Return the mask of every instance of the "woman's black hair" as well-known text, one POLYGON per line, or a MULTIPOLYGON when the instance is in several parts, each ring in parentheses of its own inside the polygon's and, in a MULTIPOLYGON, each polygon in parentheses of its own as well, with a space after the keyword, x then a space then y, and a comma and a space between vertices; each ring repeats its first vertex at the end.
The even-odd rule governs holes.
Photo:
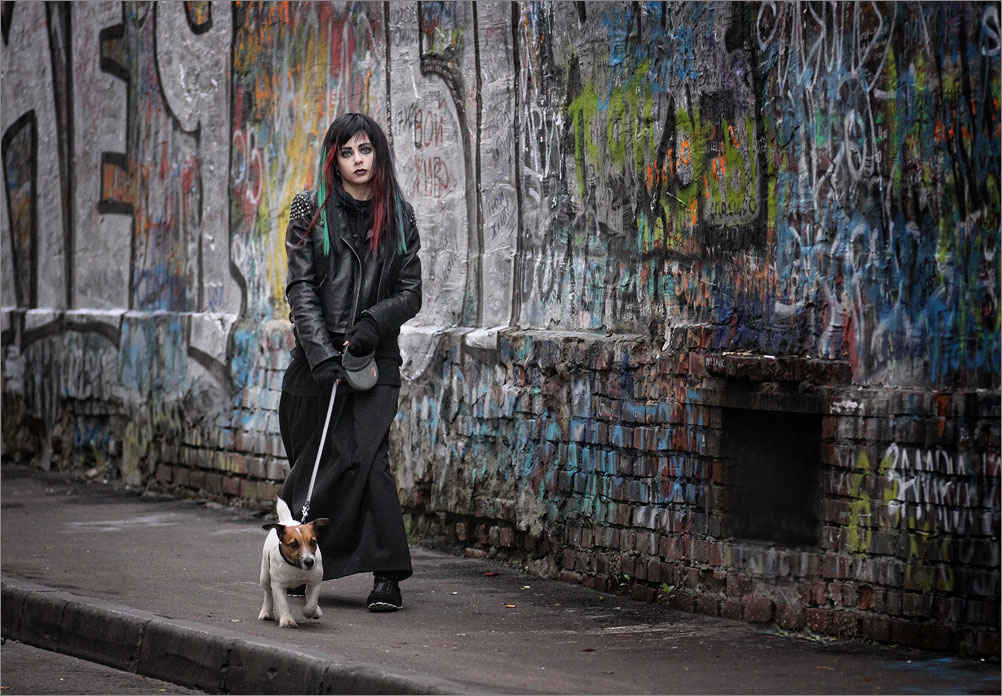
POLYGON ((366 134, 373 147, 373 166, 371 184, 371 198, 373 207, 372 251, 376 255, 384 232, 390 230, 395 223, 399 229, 401 245, 405 248, 401 203, 402 196, 397 183, 388 140, 382 128, 368 115, 357 113, 345 113, 334 120, 326 132, 322 146, 317 178, 318 204, 317 212, 307 229, 307 233, 320 221, 323 225, 324 254, 329 254, 329 239, 325 209, 325 202, 334 186, 340 186, 337 164, 337 154, 343 145, 360 132, 366 134))

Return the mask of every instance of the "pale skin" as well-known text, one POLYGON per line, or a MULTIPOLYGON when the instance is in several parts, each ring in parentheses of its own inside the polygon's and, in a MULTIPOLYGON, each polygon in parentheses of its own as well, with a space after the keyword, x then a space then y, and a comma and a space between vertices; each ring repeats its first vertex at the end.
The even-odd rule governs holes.
POLYGON ((368 200, 371 196, 371 183, 373 174, 374 156, 374 148, 365 132, 359 132, 351 138, 342 146, 337 155, 337 164, 344 190, 356 200, 368 200))

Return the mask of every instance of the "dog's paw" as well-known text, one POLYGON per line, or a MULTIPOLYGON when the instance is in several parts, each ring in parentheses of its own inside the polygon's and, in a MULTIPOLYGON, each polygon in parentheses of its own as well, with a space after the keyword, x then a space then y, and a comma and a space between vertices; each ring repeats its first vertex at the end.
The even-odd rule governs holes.
POLYGON ((262 609, 258 616, 258 620, 260 621, 273 620, 273 615, 269 612, 263 609, 262 609))
POLYGON ((322 617, 322 612, 319 606, 311 613, 308 608, 304 607, 304 615, 306 618, 319 619, 322 617))
POLYGON ((280 619, 279 626, 285 628, 298 628, 296 621, 290 616, 288 617, 284 617, 280 619))

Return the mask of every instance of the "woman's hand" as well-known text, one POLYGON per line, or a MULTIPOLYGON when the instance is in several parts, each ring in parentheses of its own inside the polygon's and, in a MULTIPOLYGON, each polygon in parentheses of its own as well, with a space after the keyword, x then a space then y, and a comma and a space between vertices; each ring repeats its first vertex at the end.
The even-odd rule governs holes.
POLYGON ((378 327, 374 319, 366 314, 350 328, 346 336, 345 346, 352 355, 359 356, 368 355, 374 351, 379 341, 378 327))
POLYGON ((332 388, 335 382, 342 378, 343 372, 339 357, 332 357, 321 362, 312 368, 311 373, 314 381, 320 386, 328 390, 332 388))

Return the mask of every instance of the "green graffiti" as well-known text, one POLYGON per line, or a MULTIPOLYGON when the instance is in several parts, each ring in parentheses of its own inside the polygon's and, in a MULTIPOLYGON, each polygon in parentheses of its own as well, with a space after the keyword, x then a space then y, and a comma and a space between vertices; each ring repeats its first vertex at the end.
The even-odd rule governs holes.
POLYGON ((865 553, 869 550, 872 538, 871 509, 870 500, 864 488, 863 482, 870 470, 869 459, 865 451, 861 450, 857 456, 856 471, 861 473, 849 474, 849 494, 851 498, 849 506, 847 534, 847 546, 849 551, 853 553, 865 553))

